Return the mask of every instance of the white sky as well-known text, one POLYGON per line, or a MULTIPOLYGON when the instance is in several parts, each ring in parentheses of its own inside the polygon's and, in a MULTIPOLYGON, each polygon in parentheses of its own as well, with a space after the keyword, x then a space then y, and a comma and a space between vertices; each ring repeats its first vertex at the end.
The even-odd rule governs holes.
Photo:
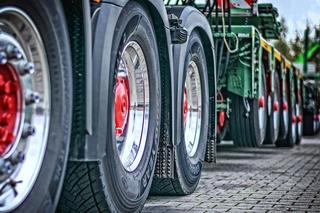
POLYGON ((320 25, 320 0, 258 0, 258 3, 272 3, 276 7, 277 7, 279 12, 279 16, 285 18, 289 29, 287 40, 294 38, 296 30, 298 31, 301 36, 303 36, 303 32, 306 26, 307 19, 311 26, 320 25))

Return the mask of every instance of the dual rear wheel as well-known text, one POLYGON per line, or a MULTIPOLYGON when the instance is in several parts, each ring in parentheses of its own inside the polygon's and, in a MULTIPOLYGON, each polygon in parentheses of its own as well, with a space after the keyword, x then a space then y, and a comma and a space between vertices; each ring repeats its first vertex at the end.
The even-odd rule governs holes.
POLYGON ((230 133, 235 145, 239 147, 260 147, 264 140, 266 135, 267 117, 267 95, 265 73, 262 69, 261 83, 259 85, 259 99, 250 99, 244 98, 235 94, 230 94, 231 101, 232 107, 232 112, 230 116, 230 133))

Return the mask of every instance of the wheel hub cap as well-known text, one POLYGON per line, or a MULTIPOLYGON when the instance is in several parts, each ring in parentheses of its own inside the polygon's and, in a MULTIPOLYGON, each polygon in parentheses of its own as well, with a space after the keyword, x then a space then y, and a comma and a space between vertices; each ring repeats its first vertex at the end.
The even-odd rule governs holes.
POLYGON ((115 100, 115 119, 116 135, 119 136, 123 134, 125 126, 126 126, 130 103, 129 92, 128 80, 127 77, 122 77, 118 76, 117 78, 115 100))
POLYGON ((277 101, 275 101, 273 105, 273 108, 275 112, 278 112, 279 110, 279 102, 277 101))
POLYGON ((288 103, 286 102, 284 102, 282 107, 284 111, 285 110, 288 110, 288 103))
POLYGON ((8 64, 3 64, 5 65, 0 65, 0 154, 1 156, 7 152, 10 147, 14 142, 17 135, 17 125, 21 120, 21 115, 22 91, 21 87, 20 82, 18 78, 17 72, 14 67, 8 64))
POLYGON ((263 96, 259 98, 258 103, 260 108, 264 108, 265 106, 265 99, 263 96))
POLYGON ((187 153, 190 157, 193 157, 198 149, 201 129, 202 113, 202 94, 201 87, 199 70, 197 65, 194 61, 190 61, 188 66, 184 90, 183 109, 184 134, 184 137, 187 153))
POLYGON ((145 55, 140 45, 134 41, 130 41, 123 49, 120 55, 118 69, 117 67, 114 104, 114 119, 116 142, 116 146, 120 160, 125 170, 131 172, 135 170, 141 162, 147 141, 147 136, 149 125, 149 118, 150 98, 148 69, 145 55))
POLYGON ((183 115, 184 127, 186 124, 186 122, 189 109, 188 107, 189 107, 188 101, 187 97, 188 98, 187 90, 185 87, 184 91, 184 95, 183 110, 183 115))

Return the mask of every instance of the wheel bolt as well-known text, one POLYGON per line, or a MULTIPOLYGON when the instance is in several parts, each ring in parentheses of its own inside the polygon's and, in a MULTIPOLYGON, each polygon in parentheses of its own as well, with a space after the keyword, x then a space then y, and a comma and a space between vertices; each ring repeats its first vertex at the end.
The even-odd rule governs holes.
POLYGON ((39 94, 35 93, 30 93, 26 98, 26 105, 28 105, 35 104, 40 102, 40 98, 39 94))
POLYGON ((23 138, 25 139, 31 136, 35 135, 36 131, 35 127, 34 127, 29 124, 28 124, 26 125, 25 126, 23 130, 22 137, 23 138))
POLYGON ((17 152, 19 153, 14 153, 12 157, 10 158, 10 162, 14 165, 15 165, 24 161, 25 157, 25 154, 22 152, 17 152))
POLYGON ((23 75, 33 74, 35 72, 34 65, 33 63, 25 61, 23 61, 18 64, 18 68, 20 73, 20 75, 25 76, 23 75))
POLYGON ((13 46, 14 45, 8 45, 6 49, 6 51, 8 59, 20 59, 22 58, 22 54, 18 48, 13 46))
POLYGON ((13 168, 12 164, 8 161, 6 161, 4 165, 5 172, 7 173, 11 173, 13 168))
POLYGON ((8 59, 7 58, 7 54, 4 52, 0 52, 0 64, 3 65, 7 63, 8 59))

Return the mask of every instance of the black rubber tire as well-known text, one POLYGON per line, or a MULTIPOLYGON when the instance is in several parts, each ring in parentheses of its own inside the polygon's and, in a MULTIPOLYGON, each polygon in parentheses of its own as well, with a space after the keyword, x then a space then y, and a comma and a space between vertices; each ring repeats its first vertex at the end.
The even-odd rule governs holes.
MULTIPOLYGON (((294 91, 294 84, 292 83, 289 84, 290 79, 289 81, 287 78, 287 89, 286 87, 289 97, 289 103, 288 110, 289 114, 288 133, 286 137, 286 138, 277 141, 276 144, 277 147, 292 147, 295 145, 296 141, 296 125, 297 124, 293 123, 293 116, 297 115, 296 114, 296 106, 295 108, 296 99, 295 95, 293 91, 294 91)), ((293 81, 292 78, 291 81, 293 81)))
MULTIPOLYGON (((195 153, 192 157, 188 155, 184 138, 184 134, 182 133, 182 137, 180 142, 175 148, 175 156, 174 179, 166 178, 159 178, 155 177, 153 181, 151 192, 154 195, 185 195, 190 194, 195 191, 200 179, 202 167, 202 161, 204 158, 206 147, 208 132, 208 122, 209 100, 209 90, 207 72, 206 58, 200 35, 195 31, 193 31, 190 36, 185 54, 184 72, 182 73, 183 77, 183 82, 179 85, 184 87, 177 90, 180 91, 178 102, 182 109, 183 103, 183 96, 188 64, 192 60, 196 63, 199 70, 201 84, 202 104, 202 121, 198 147, 195 153)), ((181 131, 183 128, 183 117, 181 113, 179 123, 181 131)))
MULTIPOLYGON (((247 99, 248 103, 250 107, 250 111, 248 115, 246 115, 247 111, 244 105, 244 98, 240 96, 230 93, 231 103, 230 127, 230 131, 233 142, 234 140, 234 145, 238 147, 259 147, 262 145, 265 138, 266 132, 265 132, 267 124, 267 110, 265 105, 265 121, 263 124, 263 128, 259 130, 259 116, 258 112, 259 110, 259 106, 258 99, 247 99)), ((261 72, 262 74, 265 103, 267 103, 267 95, 265 73, 263 68, 261 72)))
POLYGON ((289 99, 287 89, 287 83, 286 78, 285 78, 281 80, 281 85, 283 92, 283 94, 281 94, 280 103, 279 102, 280 108, 280 126, 278 140, 282 140, 286 138, 288 134, 289 130, 289 115, 288 108, 286 111, 283 107, 285 103, 288 104, 289 104, 289 99), (286 116, 285 117, 285 112, 288 115, 286 116))
MULTIPOLYGON (((99 103, 101 112, 98 113, 99 125, 103 127, 98 133, 98 138, 105 139, 97 142, 99 147, 106 147, 102 155, 97 162, 70 162, 59 209, 60 212, 135 212, 141 211, 149 193, 155 166, 159 140, 160 115, 161 109, 160 72, 159 58, 155 32, 151 19, 145 8, 135 1, 131 1, 124 7, 117 23, 114 39, 112 43, 112 55, 107 57, 111 57, 111 62, 107 72, 111 73, 107 85, 103 85, 101 93, 105 95, 106 99, 104 98, 99 99, 99 103), (127 43, 134 40, 140 45, 144 53, 148 70, 150 99, 149 112, 149 122, 146 143, 142 158, 136 169, 130 172, 125 169, 121 162, 116 145, 114 117, 114 103, 116 79, 116 75, 115 71, 119 65, 121 53, 127 43), (102 112, 107 112, 106 117, 101 117, 104 113, 102 112)), ((103 65, 106 62, 102 60, 103 65)))
POLYGON ((278 138, 280 125, 280 116, 279 109, 277 113, 274 109, 273 103, 276 101, 279 103, 280 103, 280 87, 279 76, 277 72, 275 72, 274 75, 274 92, 270 95, 271 101, 271 105, 270 107, 268 103, 268 114, 270 110, 270 115, 268 115, 267 126, 266 133, 266 137, 264 143, 265 144, 274 144, 278 138), (274 120, 275 116, 278 116, 278 121, 275 125, 274 120))
POLYGON ((310 112, 308 111, 304 111, 303 116, 303 134, 306 136, 314 136, 317 132, 317 124, 314 120, 315 113, 310 112))
MULTIPOLYGON (((19 8, 23 11, 31 18, 39 32, 42 39, 47 56, 49 68, 51 89, 51 107, 48 139, 43 161, 39 174, 30 193, 24 201, 14 212, 54 212, 59 198, 65 173, 66 164, 68 155, 71 130, 72 116, 72 75, 71 56, 66 23, 62 7, 58 1, 45 0, 41 1, 35 0, 26 1, 10 0, 6 0, 0 2, 0 8, 6 6, 19 8)), ((34 41, 30 40, 26 48, 30 48, 34 41)))

